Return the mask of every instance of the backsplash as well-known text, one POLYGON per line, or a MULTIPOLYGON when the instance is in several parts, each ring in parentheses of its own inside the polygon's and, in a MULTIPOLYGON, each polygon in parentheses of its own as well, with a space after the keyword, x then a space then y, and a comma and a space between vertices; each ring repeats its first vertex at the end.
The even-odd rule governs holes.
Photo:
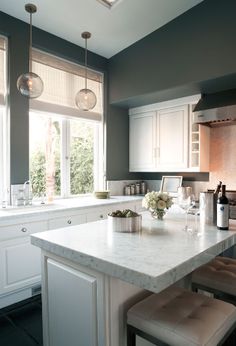
POLYGON ((209 184, 210 188, 215 188, 219 180, 223 181, 223 182, 228 190, 236 190, 236 153, 235 155, 236 147, 236 125, 230 125, 211 129, 210 160, 210 173, 209 177, 210 179, 209 184))

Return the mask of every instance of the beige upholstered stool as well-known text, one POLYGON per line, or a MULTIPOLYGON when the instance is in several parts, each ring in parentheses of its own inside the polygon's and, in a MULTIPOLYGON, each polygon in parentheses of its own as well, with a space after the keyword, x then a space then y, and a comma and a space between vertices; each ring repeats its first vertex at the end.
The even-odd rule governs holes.
POLYGON ((147 340, 157 345, 187 346, 208 345, 206 346, 222 345, 223 343, 235 329, 236 323, 236 307, 231 304, 218 300, 177 287, 172 286, 157 294, 153 294, 135 305, 128 311, 127 320, 127 346, 136 346, 136 334, 147 340))
POLYGON ((221 257, 218 256, 214 259, 208 263, 202 266, 196 270, 192 273, 192 288, 194 292, 200 289, 213 293, 215 297, 219 298, 219 297, 226 301, 236 304, 236 260, 231 258, 221 257))

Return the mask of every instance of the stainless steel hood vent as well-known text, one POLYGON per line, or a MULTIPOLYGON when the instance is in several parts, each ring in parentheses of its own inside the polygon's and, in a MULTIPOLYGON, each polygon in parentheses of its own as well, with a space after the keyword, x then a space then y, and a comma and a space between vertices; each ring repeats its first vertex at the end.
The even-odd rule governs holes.
POLYGON ((197 123, 202 124, 213 127, 214 126, 223 126, 227 125, 236 124, 236 89, 232 89, 230 90, 224 91, 212 94, 202 94, 201 98, 193 110, 194 114, 194 122, 197 123))

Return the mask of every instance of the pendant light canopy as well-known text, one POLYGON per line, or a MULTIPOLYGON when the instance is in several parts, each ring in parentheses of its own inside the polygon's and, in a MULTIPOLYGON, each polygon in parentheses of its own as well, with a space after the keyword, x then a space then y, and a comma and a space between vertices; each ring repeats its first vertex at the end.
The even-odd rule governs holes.
POLYGON ((29 72, 23 74, 18 77, 17 82, 17 87, 20 93, 24 96, 30 98, 36 98, 40 96, 42 94, 43 90, 43 82, 41 78, 36 74, 32 72, 32 14, 37 12, 37 8, 35 5, 31 4, 27 4, 25 5, 25 9, 29 14, 30 12, 30 34, 29 55, 29 72))
POLYGON ((84 40, 85 38, 85 88, 80 90, 76 95, 75 100, 75 102, 78 108, 85 111, 88 111, 94 108, 97 102, 97 99, 95 93, 91 90, 87 88, 87 38, 88 40, 91 36, 91 33, 87 32, 83 32, 81 35, 84 40))

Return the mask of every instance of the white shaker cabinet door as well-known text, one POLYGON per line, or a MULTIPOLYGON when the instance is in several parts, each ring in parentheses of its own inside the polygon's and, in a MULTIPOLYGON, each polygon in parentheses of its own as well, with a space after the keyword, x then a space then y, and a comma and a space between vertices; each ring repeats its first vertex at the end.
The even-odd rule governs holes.
POLYGON ((32 286, 35 284, 40 282, 41 278, 41 268, 40 249, 32 245, 31 245, 29 237, 25 237, 11 240, 1 243, 0 252, 1 266, 3 269, 1 273, 2 278, 0 286, 0 294, 4 294, 12 292, 23 288, 32 286))
POLYGON ((47 282, 48 296, 48 322, 49 334, 48 346, 76 346, 80 345, 93 346, 97 346, 97 297, 96 278, 50 259, 47 262, 48 278, 47 282))
POLYGON ((189 124, 188 119, 188 105, 181 106, 159 110, 157 113, 157 166, 158 170, 174 171, 175 170, 184 169, 188 167, 188 128, 189 124))
POLYGON ((148 112, 146 113, 130 116, 130 127, 129 150, 130 148, 129 155, 130 171, 151 171, 155 170, 156 160, 155 156, 156 140, 156 112, 148 112))
POLYGON ((27 288, 32 287, 36 284, 40 283, 41 279, 41 250, 30 243, 30 234, 47 230, 47 221, 40 221, 42 222, 23 223, 15 225, 5 226, 7 227, 1 226, 0 231, 1 238, 0 245, 0 295, 3 296, 7 294, 27 288))

